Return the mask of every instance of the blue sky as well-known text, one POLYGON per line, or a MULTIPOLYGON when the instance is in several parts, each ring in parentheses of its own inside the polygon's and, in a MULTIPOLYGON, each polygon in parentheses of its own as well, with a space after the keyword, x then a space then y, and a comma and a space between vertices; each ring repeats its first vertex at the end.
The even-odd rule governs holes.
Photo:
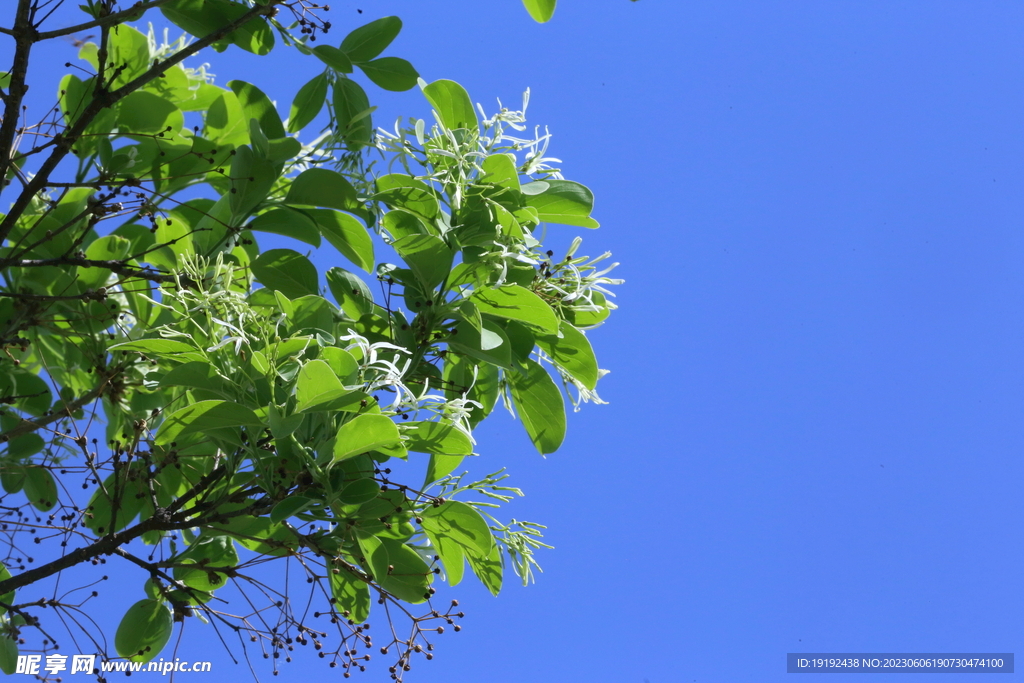
MULTIPOLYGON (((396 13, 406 26, 389 53, 410 59, 426 80, 455 79, 490 111, 497 97, 514 106, 530 87, 530 122, 549 126, 565 175, 594 189, 600 231, 586 231, 583 254, 611 250, 627 283, 618 289, 619 312, 589 335, 608 374, 598 389, 608 403, 571 415, 567 441, 559 452, 542 460, 515 421, 497 413, 478 437, 482 472, 506 466, 527 497, 509 506, 507 515, 545 523, 554 549, 539 557, 545 572, 526 590, 511 582, 497 599, 469 583, 441 593, 459 599, 466 614, 463 633, 440 636, 434 661, 417 663, 408 680, 422 682, 580 681, 654 683, 784 681, 786 652, 1012 652, 1023 649, 1021 571, 1024 381, 1023 88, 1024 6, 1016 2, 813 2, 563 0, 551 24, 532 24, 517 0, 413 2, 360 0, 333 3, 334 44, 353 26, 396 13)), ((253 81, 285 107, 320 65, 279 52, 261 60, 235 49, 204 55, 221 85, 234 78, 253 81)), ((216 641, 194 623, 181 641, 180 657, 214 660, 217 675, 244 681, 248 669, 231 667, 216 641)), ((389 126, 397 115, 427 115, 419 93, 386 94, 370 89, 377 125, 389 126)), ((283 668, 283 681, 330 672, 310 651, 283 668)), ((61 42, 47 48, 58 62, 74 60, 74 48, 61 42)), ((554 226, 554 244, 565 244, 582 229, 554 226)), ((936 673, 928 681, 965 679, 936 673)))

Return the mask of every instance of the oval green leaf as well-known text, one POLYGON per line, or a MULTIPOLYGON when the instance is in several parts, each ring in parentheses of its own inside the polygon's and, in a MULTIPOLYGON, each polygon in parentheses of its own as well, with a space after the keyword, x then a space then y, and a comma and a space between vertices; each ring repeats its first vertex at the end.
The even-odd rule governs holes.
POLYGON ((18 652, 17 643, 11 638, 3 635, 0 639, 0 670, 8 675, 15 674, 17 668, 18 652))
POLYGON ((290 237, 319 248, 321 242, 320 232, 315 222, 307 215, 302 212, 287 208, 277 208, 259 215, 249 224, 249 229, 290 237))
POLYGON ((340 48, 353 62, 366 62, 375 58, 396 38, 402 27, 402 21, 397 16, 388 16, 374 21, 350 32, 342 41, 340 48))
POLYGON ((553 453, 558 449, 564 439, 566 428, 566 418, 562 394, 547 371, 539 363, 528 359, 525 364, 528 370, 525 374, 517 371, 506 374, 511 386, 513 401, 525 428, 533 444, 542 455, 553 453))
POLYGON ((262 253, 251 265, 253 273, 262 284, 272 290, 277 290, 292 299, 311 294, 318 294, 318 276, 315 266, 304 256, 290 249, 274 249, 262 253))
POLYGON ((157 656, 169 640, 173 630, 173 617, 168 607, 158 600, 146 599, 137 602, 126 612, 115 634, 115 648, 120 656, 135 662, 148 662, 157 656))
POLYGON ((332 595, 336 602, 336 609, 356 624, 362 624, 368 618, 370 610, 370 598, 369 587, 361 578, 357 577, 344 567, 339 567, 336 572, 331 574, 331 585, 332 595))
POLYGON ((372 110, 365 92, 356 82, 348 78, 338 78, 335 82, 333 90, 333 100, 339 133, 353 150, 357 150, 370 143, 373 133, 373 128, 371 115, 372 110))
POLYGON ((558 319, 551 307, 535 293, 519 285, 506 285, 499 288, 478 290, 469 299, 477 305, 481 313, 505 319, 520 321, 550 334, 556 333, 558 329, 558 319))
POLYGON ((313 48, 313 54, 328 66, 338 73, 347 74, 352 72, 353 68, 352 63, 348 56, 339 49, 332 46, 321 45, 313 48))
POLYGON ((405 424, 408 431, 404 431, 406 450, 424 453, 460 456, 470 455, 473 451, 473 446, 470 437, 464 432, 451 425, 438 422, 420 421, 405 424))
POLYGON ((553 335, 536 337, 536 344, 546 352, 551 359, 589 390, 594 390, 599 377, 599 371, 596 357, 589 341, 585 335, 567 322, 561 321, 559 325, 560 337, 553 335))
POLYGON ((278 524, 289 518, 310 508, 316 501, 304 496, 290 496, 276 504, 270 514, 270 519, 273 524, 278 524))
POLYGON ((383 89, 398 92, 410 90, 415 86, 419 78, 419 74, 413 66, 406 60, 394 57, 384 57, 368 62, 359 64, 359 66, 370 80, 383 89))
POLYGON ((466 128, 477 129, 479 125, 476 112, 467 91, 459 84, 453 81, 441 79, 424 87, 423 92, 445 126, 450 129, 466 128))
POLYGON ((44 512, 52 509, 57 502, 58 494, 55 480, 49 469, 41 466, 30 466, 25 468, 25 478, 23 484, 24 491, 31 504, 39 510, 44 512))
POLYGON ((532 18, 539 23, 545 23, 551 19, 556 7, 556 0, 523 0, 523 3, 532 18))
POLYGON ((334 445, 333 458, 336 462, 384 446, 392 446, 401 443, 401 438, 397 426, 391 419, 381 415, 369 415, 365 414, 358 416, 346 423, 338 430, 334 445))
POLYGON ((210 429, 246 427, 263 427, 263 421, 250 409, 240 404, 221 400, 205 400, 187 406, 167 416, 158 431, 156 441, 158 445, 168 444, 180 437, 210 429))
POLYGON ((341 174, 331 170, 322 168, 310 168, 299 174, 291 184, 285 202, 291 205, 325 207, 342 210, 349 210, 357 200, 356 190, 341 174))
POLYGON ((374 266, 374 251, 372 238, 365 227, 355 218, 347 213, 324 209, 313 209, 308 212, 316 222, 324 238, 355 265, 370 273, 374 266))
POLYGON ((303 86, 296 95, 292 103, 289 115, 288 128, 289 133, 296 133, 310 123, 322 110, 327 95, 328 81, 325 74, 320 74, 312 79, 303 86))

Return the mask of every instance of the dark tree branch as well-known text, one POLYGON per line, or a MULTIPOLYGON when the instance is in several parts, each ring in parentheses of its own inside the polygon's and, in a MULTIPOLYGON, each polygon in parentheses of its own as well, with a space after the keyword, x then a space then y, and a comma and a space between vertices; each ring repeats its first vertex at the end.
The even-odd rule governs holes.
MULTIPOLYGON (((64 570, 102 555, 121 554, 118 549, 150 531, 175 531, 204 524, 203 513, 211 512, 211 508, 199 510, 199 516, 194 518, 195 508, 177 514, 183 504, 213 484, 226 471, 220 468, 205 476, 188 492, 167 509, 161 510, 148 519, 128 529, 104 537, 87 546, 79 548, 49 563, 21 573, 0 582, 0 595, 45 579, 64 570)), ((225 513, 212 510, 213 516, 219 519, 247 514, 262 503, 258 502, 249 507, 225 513)))
POLYGON ((33 419, 25 419, 18 425, 0 434, 0 442, 5 442, 27 433, 33 432, 59 420, 69 418, 72 414, 101 396, 106 387, 106 382, 88 392, 70 403, 66 403, 61 409, 55 410, 49 415, 33 419))
MULTIPOLYGON (((144 74, 116 90, 97 93, 72 126, 54 138, 55 149, 43 163, 34 177, 24 188, 0 225, 0 243, 7 239, 16 222, 22 215, 33 198, 48 185, 50 175, 67 155, 73 145, 101 111, 112 106, 129 94, 161 76, 171 68, 234 31, 255 18, 272 13, 285 0, 271 0, 265 5, 259 5, 217 30, 193 43, 173 56, 155 65, 144 74)), ((0 154, 5 151, 3 133, 8 124, 15 125, 18 119, 10 117, 11 105, 9 101, 3 125, 0 129, 0 154)), ((0 169, 5 174, 10 162, 10 146, 6 146, 6 155, 0 159, 0 169)), ((21 98, 13 91, 18 73, 16 68, 12 75, 12 92, 8 97, 16 97, 20 108, 21 98)), ((10 137, 12 146, 16 128, 12 128, 10 137)), ((19 0, 27 5, 30 0, 19 0)), ((0 175, 1 183, 6 175, 0 175)), ((21 79, 22 85, 25 77, 23 73, 21 79)), ((24 58, 27 62, 27 47, 24 58)), ((26 45, 31 47, 31 40, 26 45)))
MULTIPOLYGON (((6 260, 0 259, 0 268, 24 268, 54 266, 72 266, 105 268, 125 277, 131 277, 143 279, 159 283, 175 283, 179 281, 184 285, 191 287, 197 284, 189 278, 181 276, 177 279, 174 275, 159 273, 127 265, 124 261, 112 260, 97 260, 74 257, 60 257, 62 258, 31 260, 6 260)), ((80 295, 72 298, 82 298, 86 295, 80 295)))
MULTIPOLYGON (((0 188, 6 183, 6 179, 12 160, 23 98, 28 89, 26 82, 30 52, 37 35, 31 21, 32 0, 19 0, 12 34, 15 39, 16 46, 9 87, 5 100, 5 110, 0 130, 0 188)), ((8 232, 0 228, 0 245, 5 240, 8 232)))
POLYGON ((137 2, 128 9, 113 13, 101 18, 70 27, 39 33, 36 40, 42 41, 73 34, 99 27, 108 27, 126 21, 132 21, 141 18, 140 13, 167 3, 170 0, 150 0, 146 2, 137 2))

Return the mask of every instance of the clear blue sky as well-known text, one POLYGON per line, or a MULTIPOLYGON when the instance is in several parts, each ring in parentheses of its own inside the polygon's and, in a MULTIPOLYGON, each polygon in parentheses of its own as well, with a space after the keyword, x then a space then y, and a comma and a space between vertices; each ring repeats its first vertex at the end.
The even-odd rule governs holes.
MULTIPOLYGON (((456 79, 490 111, 497 96, 511 106, 531 87, 530 121, 550 126, 566 175, 593 188, 601 230, 585 233, 584 253, 612 250, 620 265, 619 312, 590 336, 609 375, 598 388, 609 403, 572 415, 565 447, 545 460, 536 455, 518 424, 498 413, 479 437, 482 471, 505 465, 528 495, 506 514, 550 525, 539 584, 523 590, 512 581, 496 600, 469 582, 452 591, 467 612, 463 633, 440 636, 434 661, 417 664, 408 680, 419 683, 604 682, 667 683, 787 680, 786 652, 1024 652, 1021 591, 1024 449, 1024 130, 1024 5, 1014 1, 795 1, 563 0, 551 24, 533 25, 517 0, 404 2, 380 0, 334 1, 335 40, 359 23, 397 13, 406 27, 388 54, 409 58, 427 80, 456 79)), ((319 65, 280 53, 263 60, 233 49, 204 55, 221 85, 234 77, 254 82, 285 106, 319 65)), ((213 660, 223 680, 248 680, 245 665, 231 668, 211 633, 191 623, 178 656, 213 660)), ((389 95, 370 89, 378 125, 390 126, 396 116, 428 113, 418 92, 389 95)), ((337 674, 307 651, 281 672, 285 681, 337 674)), ((71 45, 50 47, 59 63, 75 57, 71 45)), ((556 226, 561 243, 582 230, 556 226)), ((123 587, 141 595, 141 576, 123 587)), ((930 682, 971 678, 939 673, 930 682)), ((871 683, 905 679, 876 674, 871 683)), ((361 680, 385 680, 380 669, 361 680)))

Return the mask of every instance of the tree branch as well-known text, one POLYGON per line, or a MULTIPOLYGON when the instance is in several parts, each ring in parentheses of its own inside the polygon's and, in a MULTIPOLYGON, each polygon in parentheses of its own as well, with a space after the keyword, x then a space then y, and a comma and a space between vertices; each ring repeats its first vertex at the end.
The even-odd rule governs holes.
POLYGON ((82 32, 93 28, 110 26, 128 20, 134 21, 142 16, 132 16, 137 13, 146 11, 155 7, 165 4, 171 0, 150 0, 146 2, 137 2, 128 9, 113 13, 101 18, 66 28, 38 33, 37 42, 82 32))
MULTIPOLYGON (((202 514, 211 510, 201 510, 199 518, 192 515, 197 511, 193 508, 176 515, 184 503, 193 498, 211 485, 226 471, 222 468, 218 468, 202 478, 191 490, 181 497, 170 507, 161 511, 131 528, 103 537, 90 545, 79 548, 49 563, 21 573, 0 582, 0 595, 40 581, 66 569, 101 555, 120 554, 120 548, 150 531, 168 531, 185 529, 204 524, 202 514)), ((226 513, 214 511, 217 518, 228 518, 245 514, 250 514, 252 509, 260 504, 255 502, 253 506, 231 511, 226 513)))
POLYGON ((98 540, 90 545, 79 548, 49 563, 21 573, 0 582, 0 595, 44 579, 66 569, 99 556, 115 553, 119 547, 128 543, 149 531, 183 529, 194 525, 196 521, 190 520, 171 522, 159 519, 155 516, 128 529, 98 540))
MULTIPOLYGON (((37 173, 24 188, 0 225, 0 245, 5 240, 34 197, 47 186, 49 177, 98 114, 148 83, 163 75, 166 71, 254 19, 272 12, 283 0, 271 0, 265 5, 258 5, 228 24, 193 43, 183 50, 156 65, 144 74, 116 90, 97 94, 70 128, 54 138, 56 148, 42 164, 37 173)), ((10 116, 12 104, 8 103, 3 125, 0 129, 0 153, 5 151, 3 133, 6 126, 16 124, 18 118, 10 116)), ((10 146, 5 156, 0 159, 0 183, 2 183, 10 162, 10 146)), ((9 97, 17 98, 19 108, 21 99, 13 89, 17 75, 17 68, 12 73, 12 92, 9 97)), ((14 127, 11 131, 11 144, 13 145, 14 127)), ((20 0, 23 4, 28 4, 30 0, 20 0)))
POLYGON ((0 442, 6 442, 19 436, 36 431, 56 421, 70 417, 75 412, 87 405, 100 396, 106 387, 105 382, 70 403, 65 403, 61 409, 54 411, 50 414, 33 420, 25 419, 18 425, 0 434, 0 442))
MULTIPOLYGON (((15 39, 16 47, 9 86, 5 101, 6 106, 0 130, 0 187, 4 186, 12 160, 23 98, 28 89, 26 82, 29 60, 29 55, 37 34, 31 22, 32 0, 19 0, 14 27, 11 34, 15 39)), ((5 231, 0 228, 0 245, 6 238, 9 228, 5 231)))
MULTIPOLYGON (((134 277, 160 283, 173 283, 177 282, 174 275, 152 272, 147 270, 126 265, 123 261, 113 260, 98 260, 74 257, 62 257, 51 259, 25 260, 6 260, 0 259, 0 268, 22 268, 56 266, 72 266, 105 268, 125 277, 134 277)), ((188 287, 196 284, 190 278, 182 277, 181 282, 188 287)), ((80 298, 85 295, 80 295, 72 298, 80 298)))

